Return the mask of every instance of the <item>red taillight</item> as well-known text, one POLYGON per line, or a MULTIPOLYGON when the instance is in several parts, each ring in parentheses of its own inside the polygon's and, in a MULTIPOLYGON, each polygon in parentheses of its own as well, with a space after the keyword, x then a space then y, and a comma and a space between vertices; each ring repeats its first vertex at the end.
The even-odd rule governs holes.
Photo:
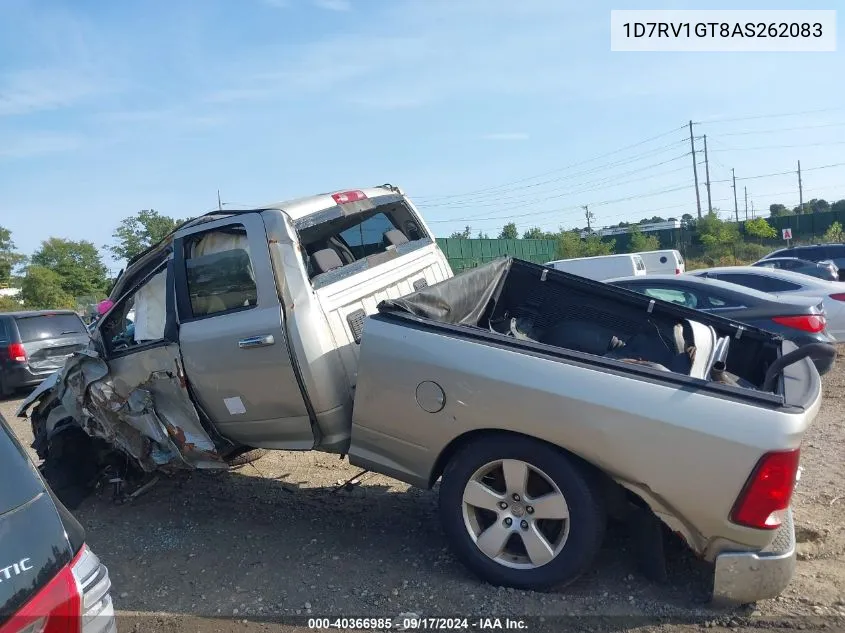
POLYGON ((830 297, 828 298, 839 301, 845 301, 845 293, 836 293, 828 296, 830 297))
POLYGON ((44 587, 0 628, 0 633, 79 633, 82 629, 82 604, 81 595, 70 565, 67 565, 44 587))
POLYGON ((789 507, 796 480, 800 459, 800 449, 786 451, 770 452, 763 456, 756 466, 735 504, 730 516, 731 521, 740 525, 760 529, 776 529, 781 525, 783 512, 789 507))
POLYGON ((22 343, 11 343, 8 348, 9 357, 12 361, 19 362, 27 362, 27 356, 26 351, 22 343))
POLYGON ((793 316, 773 317, 772 320, 777 323, 784 326, 812 333, 818 333, 823 331, 826 326, 826 320, 824 316, 820 315, 802 315, 800 316, 793 316))
POLYGON ((676 267, 675 269, 675 273, 676 275, 680 275, 681 273, 681 269, 676 267))
POLYGON ((332 197, 336 204, 342 204, 359 201, 367 199, 366 195, 361 190, 357 190, 353 191, 348 191, 332 194, 332 197))

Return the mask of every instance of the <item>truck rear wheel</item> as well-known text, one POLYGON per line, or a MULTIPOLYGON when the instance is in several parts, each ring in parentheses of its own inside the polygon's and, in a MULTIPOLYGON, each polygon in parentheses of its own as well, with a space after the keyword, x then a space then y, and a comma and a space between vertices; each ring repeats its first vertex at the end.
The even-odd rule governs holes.
POLYGON ((601 546, 606 525, 606 511, 585 467, 561 451, 545 443, 520 436, 492 435, 467 444, 454 455, 445 469, 440 487, 439 508, 443 528, 456 556, 474 573, 491 584, 531 590, 542 590, 571 583, 589 568, 601 546))

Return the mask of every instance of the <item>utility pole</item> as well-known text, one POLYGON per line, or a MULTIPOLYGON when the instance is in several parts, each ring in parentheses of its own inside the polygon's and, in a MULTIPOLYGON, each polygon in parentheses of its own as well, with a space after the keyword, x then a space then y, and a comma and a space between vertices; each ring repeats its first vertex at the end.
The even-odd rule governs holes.
POLYGON ((803 190, 801 172, 801 167, 800 160, 798 160, 798 171, 799 197, 799 210, 802 215, 804 211, 803 202, 803 190))
POLYGON ((592 233, 591 224, 591 220, 595 218, 589 210, 588 205, 583 205, 582 207, 585 211, 585 215, 587 223, 587 227, 588 233, 592 233))
POLYGON ((709 170, 709 163, 707 147, 707 135, 703 135, 704 149, 706 180, 706 186, 708 206, 708 212, 712 214, 711 186, 709 170))
POLYGON ((744 189, 745 201, 745 218, 747 222, 748 220, 748 200, 747 185, 744 189))
POLYGON ((693 132, 693 123, 690 119, 689 125, 691 149, 694 177, 698 217, 700 220, 702 216, 697 169, 697 163, 693 132))
POLYGON ((736 186, 735 170, 732 167, 732 172, 733 188, 735 204, 735 212, 736 222, 739 222, 738 210, 738 206, 736 186))
POLYGON ((219 188, 217 191, 218 205, 218 210, 222 210, 222 205, 219 188))

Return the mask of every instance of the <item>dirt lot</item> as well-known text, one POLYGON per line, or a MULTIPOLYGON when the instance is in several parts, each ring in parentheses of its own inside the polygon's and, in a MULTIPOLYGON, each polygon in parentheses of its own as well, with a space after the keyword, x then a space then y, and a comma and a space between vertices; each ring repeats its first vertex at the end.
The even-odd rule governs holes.
MULTIPOLYGON (((203 632, 284 630, 298 616, 306 629, 308 616, 392 617, 411 612, 425 617, 452 616, 495 617, 524 621, 525 630, 661 631, 791 629, 845 630, 845 461, 842 444, 845 431, 845 358, 825 379, 825 400, 820 414, 805 440, 802 463, 804 471, 795 500, 800 546, 798 574, 783 597, 730 613, 710 611, 701 599, 707 590, 707 570, 684 551, 671 551, 669 583, 652 585, 638 574, 630 557, 630 539, 623 528, 612 528, 595 570, 566 591, 545 594, 498 589, 476 581, 449 554, 435 513, 436 492, 415 490, 383 476, 366 475, 361 486, 337 491, 335 485, 359 472, 335 457, 314 453, 275 453, 237 471, 223 474, 198 473, 160 481, 148 493, 125 505, 113 504, 108 491, 85 502, 76 514, 88 530, 89 542, 110 568, 122 631, 203 632)), ((31 440, 28 423, 12 418, 17 401, 6 401, 0 408, 27 445, 31 440)))

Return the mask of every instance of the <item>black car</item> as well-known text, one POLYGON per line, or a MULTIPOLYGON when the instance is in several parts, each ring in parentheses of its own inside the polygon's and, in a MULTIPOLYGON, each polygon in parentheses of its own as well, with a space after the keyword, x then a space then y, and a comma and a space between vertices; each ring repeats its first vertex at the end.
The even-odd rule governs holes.
POLYGON ((0 313, 0 397, 7 396, 18 389, 36 386, 46 377, 62 367, 66 358, 74 352, 83 348, 88 344, 90 337, 85 324, 75 312, 65 310, 0 313))
POLYGON ((81 525, 57 499, 32 462, 4 418, 0 414, 0 633, 70 633, 113 633, 117 630, 110 592, 111 584, 107 569, 85 543, 85 533, 81 525))
POLYGON ((845 281, 845 244, 839 243, 831 243, 827 244, 801 245, 780 249, 767 255, 762 259, 789 257, 793 257, 814 262, 831 261, 838 267, 839 281, 845 281))
MULTIPOLYGON (((658 275, 634 276, 607 280, 607 283, 626 288, 652 297, 708 312, 778 334, 800 346, 811 343, 823 343, 834 346, 834 339, 827 333, 823 305, 817 300, 807 297, 776 298, 766 293, 725 282, 683 274, 685 275, 658 275)), ((832 356, 828 359, 814 361, 821 375, 830 370, 834 362, 832 356)))
POLYGON ((838 267, 831 261, 814 262, 809 260, 805 260, 795 257, 768 257, 752 264, 752 266, 772 268, 782 270, 788 270, 794 272, 809 275, 821 279, 829 281, 839 281, 838 267))

